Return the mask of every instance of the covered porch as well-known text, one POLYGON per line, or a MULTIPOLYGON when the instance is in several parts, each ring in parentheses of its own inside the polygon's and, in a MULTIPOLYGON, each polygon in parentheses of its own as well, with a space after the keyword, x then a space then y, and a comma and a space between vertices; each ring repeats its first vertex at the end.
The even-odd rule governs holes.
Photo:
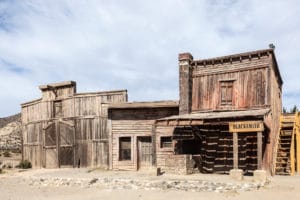
MULTIPOLYGON (((252 175, 254 171, 263 169, 263 160, 264 154, 268 140, 268 128, 264 122, 264 117, 269 111, 269 109, 261 109, 257 110, 237 111, 225 112, 227 111, 204 113, 198 113, 174 116, 162 119, 156 120, 156 140, 159 144, 164 141, 159 138, 169 136, 171 140, 171 145, 168 152, 163 149, 161 144, 157 146, 157 166, 164 168, 164 165, 160 162, 166 162, 165 158, 180 157, 180 155, 185 155, 185 158, 189 158, 182 167, 189 167, 193 169, 186 169, 186 172, 193 173, 214 173, 229 174, 232 169, 241 169, 244 175, 252 175)), ((173 166, 165 166, 166 172, 173 166)))

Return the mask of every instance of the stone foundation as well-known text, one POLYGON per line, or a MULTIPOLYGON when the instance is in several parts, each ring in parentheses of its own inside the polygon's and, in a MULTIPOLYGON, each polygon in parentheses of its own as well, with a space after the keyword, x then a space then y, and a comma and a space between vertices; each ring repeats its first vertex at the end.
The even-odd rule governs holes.
POLYGON ((164 155, 164 158, 162 158, 158 159, 157 166, 159 168, 160 168, 162 173, 167 173, 183 175, 192 174, 193 172, 194 162, 191 155, 176 155, 172 154, 174 155, 164 155))
POLYGON ((243 180, 243 170, 239 169, 234 169, 230 170, 230 176, 232 179, 240 181, 243 180))

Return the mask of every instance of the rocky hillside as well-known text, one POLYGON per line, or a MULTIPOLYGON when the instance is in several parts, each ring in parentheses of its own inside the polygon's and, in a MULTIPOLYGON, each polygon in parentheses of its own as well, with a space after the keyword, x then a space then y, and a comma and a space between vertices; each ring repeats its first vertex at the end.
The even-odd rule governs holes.
POLYGON ((21 149, 21 117, 20 113, 15 115, 4 118, 0 118, 0 149, 21 149))

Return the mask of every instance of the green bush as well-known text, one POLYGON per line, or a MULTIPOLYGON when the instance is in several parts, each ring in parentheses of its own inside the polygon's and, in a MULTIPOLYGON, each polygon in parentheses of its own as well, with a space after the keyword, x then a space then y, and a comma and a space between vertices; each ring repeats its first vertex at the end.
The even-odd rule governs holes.
POLYGON ((32 168, 32 165, 30 161, 26 160, 22 161, 20 161, 20 163, 15 167, 18 168, 25 169, 32 168))
POLYGON ((4 157, 11 157, 11 153, 9 151, 5 151, 3 154, 4 157))

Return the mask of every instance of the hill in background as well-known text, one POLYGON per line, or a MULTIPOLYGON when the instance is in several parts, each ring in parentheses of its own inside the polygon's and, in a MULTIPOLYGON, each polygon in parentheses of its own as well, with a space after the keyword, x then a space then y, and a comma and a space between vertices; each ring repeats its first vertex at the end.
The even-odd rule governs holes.
POLYGON ((21 115, 20 113, 18 114, 3 118, 0 118, 0 151, 1 149, 4 150, 6 149, 11 150, 21 150, 21 139, 22 135, 21 130, 21 115))

